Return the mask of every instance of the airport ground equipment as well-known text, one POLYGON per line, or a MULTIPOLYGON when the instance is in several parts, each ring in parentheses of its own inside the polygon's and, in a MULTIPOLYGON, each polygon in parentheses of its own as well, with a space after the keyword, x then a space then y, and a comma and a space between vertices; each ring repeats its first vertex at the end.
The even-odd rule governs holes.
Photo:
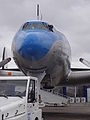
POLYGON ((45 90, 40 90, 41 97, 41 101, 46 104, 44 105, 47 106, 66 106, 68 103, 68 97, 66 96, 67 97, 63 97, 63 95, 58 93, 59 92, 55 93, 53 91, 45 90))
POLYGON ((38 97, 39 95, 38 82, 37 78, 33 77, 17 76, 4 77, 6 76, 2 77, 0 77, 0 120, 42 120, 42 111, 39 107, 39 102, 38 97))

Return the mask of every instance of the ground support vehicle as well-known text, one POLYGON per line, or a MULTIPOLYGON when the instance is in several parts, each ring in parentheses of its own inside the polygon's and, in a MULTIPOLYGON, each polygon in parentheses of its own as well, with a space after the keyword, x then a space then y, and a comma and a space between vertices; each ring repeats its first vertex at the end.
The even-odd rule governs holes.
POLYGON ((39 95, 38 82, 37 78, 33 77, 19 76, 1 77, 0 75, 0 120, 42 120, 42 111, 39 107, 39 103, 38 98, 39 95))

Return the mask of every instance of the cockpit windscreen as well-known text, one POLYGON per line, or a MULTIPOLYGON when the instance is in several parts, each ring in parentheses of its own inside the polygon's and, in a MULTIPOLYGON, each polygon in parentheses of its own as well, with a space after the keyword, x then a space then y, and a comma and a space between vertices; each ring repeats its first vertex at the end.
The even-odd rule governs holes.
POLYGON ((44 30, 48 30, 48 25, 45 23, 43 22, 39 24, 40 29, 44 30))
POLYGON ((37 30, 35 29, 42 30, 47 30, 48 32, 49 29, 49 25, 47 23, 41 22, 30 22, 32 23, 28 22, 23 25, 22 30, 37 30))
POLYGON ((28 22, 24 24, 22 30, 30 30, 31 28, 31 24, 28 22))

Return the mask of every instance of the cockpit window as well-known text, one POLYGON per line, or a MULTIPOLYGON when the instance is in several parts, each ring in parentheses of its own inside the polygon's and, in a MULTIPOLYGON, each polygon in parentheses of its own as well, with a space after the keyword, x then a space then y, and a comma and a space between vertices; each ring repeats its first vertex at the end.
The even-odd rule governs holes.
POLYGON ((44 30, 48 30, 48 25, 44 23, 41 23, 40 25, 40 29, 44 30))
POLYGON ((32 25, 28 22, 24 24, 22 30, 30 30, 31 26, 32 25))
POLYGON ((38 24, 36 23, 32 23, 32 30, 33 30, 38 28, 38 24))
POLYGON ((48 25, 47 23, 41 22, 28 22, 24 24, 22 28, 22 30, 37 30, 35 29, 41 30, 45 30, 53 32, 53 25, 48 25))

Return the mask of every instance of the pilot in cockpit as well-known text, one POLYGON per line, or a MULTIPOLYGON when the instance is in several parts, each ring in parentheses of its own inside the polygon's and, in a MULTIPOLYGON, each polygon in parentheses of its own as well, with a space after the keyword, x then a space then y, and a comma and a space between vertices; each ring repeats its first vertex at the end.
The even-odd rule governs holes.
POLYGON ((49 30, 53 32, 53 25, 47 25, 49 26, 49 30))

